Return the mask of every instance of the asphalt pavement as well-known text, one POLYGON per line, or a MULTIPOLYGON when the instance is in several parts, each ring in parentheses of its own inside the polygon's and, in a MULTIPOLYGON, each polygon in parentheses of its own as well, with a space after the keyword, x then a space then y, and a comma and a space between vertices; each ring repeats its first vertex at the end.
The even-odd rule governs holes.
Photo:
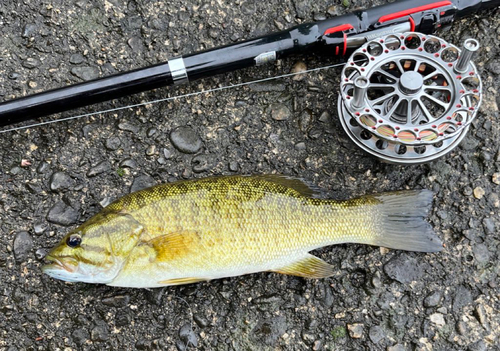
MULTIPOLYGON (((478 38, 482 47, 475 60, 483 81, 483 104, 461 145, 445 157, 428 164, 407 166, 382 163, 356 147, 342 130, 336 109, 341 67, 234 88, 0 134, 0 350, 309 350, 497 350, 500 342, 499 233, 500 148, 499 95, 500 69, 500 11, 493 10, 458 21, 436 34, 458 46, 468 37, 478 38), (339 269, 332 278, 310 280, 268 272, 196 284, 147 290, 59 282, 41 273, 45 253, 67 233, 121 195, 159 183, 218 175, 275 173, 302 178, 324 189, 330 197, 341 199, 387 191, 407 189, 429 189, 436 193, 429 221, 446 246, 441 253, 420 254, 360 245, 338 245, 313 252, 339 269)), ((382 1, 208 1, 204 2, 168 1, 31 1, 2 0, 0 7, 0 101, 165 61, 172 57, 225 44, 382 3, 382 1)), ((297 69, 320 67, 342 61, 313 55, 308 57, 296 57, 172 88, 164 88, 38 120, 43 121, 119 107, 285 74, 297 69)))

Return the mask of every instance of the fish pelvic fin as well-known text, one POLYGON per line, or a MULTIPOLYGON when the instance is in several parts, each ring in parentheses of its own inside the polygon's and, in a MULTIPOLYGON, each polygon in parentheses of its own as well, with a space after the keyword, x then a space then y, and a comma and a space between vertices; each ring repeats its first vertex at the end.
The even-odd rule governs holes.
POLYGON ((187 277, 185 278, 181 278, 171 279, 160 281, 157 283, 165 286, 191 284, 203 281, 207 281, 210 279, 197 278, 187 277))
POLYGON ((334 275, 334 267, 321 259, 312 255, 308 254, 306 256, 284 267, 278 269, 272 270, 273 272, 290 275, 300 276, 300 277, 316 279, 328 277, 334 275))
POLYGON ((433 194, 430 190, 413 190, 411 191, 404 191, 390 192, 367 197, 376 200, 376 202, 373 214, 377 219, 376 231, 372 238, 372 242, 365 242, 368 244, 401 250, 423 252, 437 252, 443 250, 443 245, 441 241, 434 232, 430 224, 425 220, 432 204, 433 194))

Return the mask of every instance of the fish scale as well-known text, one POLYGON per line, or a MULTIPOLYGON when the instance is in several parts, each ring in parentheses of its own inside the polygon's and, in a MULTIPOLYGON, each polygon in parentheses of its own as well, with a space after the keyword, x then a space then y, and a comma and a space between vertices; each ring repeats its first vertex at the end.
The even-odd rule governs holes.
POLYGON ((230 176, 178 182, 160 185, 124 196, 111 204, 68 235, 48 256, 48 260, 54 262, 44 267, 46 273, 62 280, 102 283, 115 286, 142 287, 155 287, 189 283, 264 271, 270 271, 312 278, 321 278, 333 275, 334 267, 308 253, 312 250, 337 243, 357 243, 386 246, 398 249, 431 252, 440 250, 442 246, 429 224, 424 220, 432 200, 432 193, 426 190, 394 192, 343 201, 317 198, 315 192, 301 180, 280 176, 230 176), (78 247, 68 247, 68 238, 75 235, 82 240, 78 247))

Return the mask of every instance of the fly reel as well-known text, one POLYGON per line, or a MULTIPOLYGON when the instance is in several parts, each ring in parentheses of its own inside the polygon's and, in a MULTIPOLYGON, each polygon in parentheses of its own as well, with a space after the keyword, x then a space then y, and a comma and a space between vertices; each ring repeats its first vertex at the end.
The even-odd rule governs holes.
POLYGON ((461 50, 438 37, 412 32, 388 35, 369 41, 354 52, 343 69, 341 87, 338 103, 339 116, 344 129, 352 140, 365 151, 387 162, 403 164, 416 164, 432 161, 450 152, 459 144, 466 134, 470 124, 475 117, 481 102, 481 81, 475 66, 471 61, 472 55, 479 49, 479 42, 473 39, 467 39, 461 50))

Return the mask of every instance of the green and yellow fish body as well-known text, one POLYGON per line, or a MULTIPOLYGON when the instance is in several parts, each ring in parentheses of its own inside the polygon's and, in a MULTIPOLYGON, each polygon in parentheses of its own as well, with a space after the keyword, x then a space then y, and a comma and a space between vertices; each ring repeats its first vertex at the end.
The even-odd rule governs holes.
POLYGON ((56 278, 69 281, 80 281, 128 287, 156 287, 189 283, 265 271, 271 271, 311 278, 322 278, 333 274, 333 266, 308 253, 314 249, 329 245, 348 242, 383 246, 406 250, 430 252, 438 251, 443 247, 424 219, 433 198, 430 191, 404 191, 364 197, 346 201, 327 200, 314 197, 311 189, 299 180, 278 176, 228 176, 164 184, 127 195, 111 204, 65 237, 61 243, 49 253, 48 260, 53 262, 43 268, 46 273, 56 278))

